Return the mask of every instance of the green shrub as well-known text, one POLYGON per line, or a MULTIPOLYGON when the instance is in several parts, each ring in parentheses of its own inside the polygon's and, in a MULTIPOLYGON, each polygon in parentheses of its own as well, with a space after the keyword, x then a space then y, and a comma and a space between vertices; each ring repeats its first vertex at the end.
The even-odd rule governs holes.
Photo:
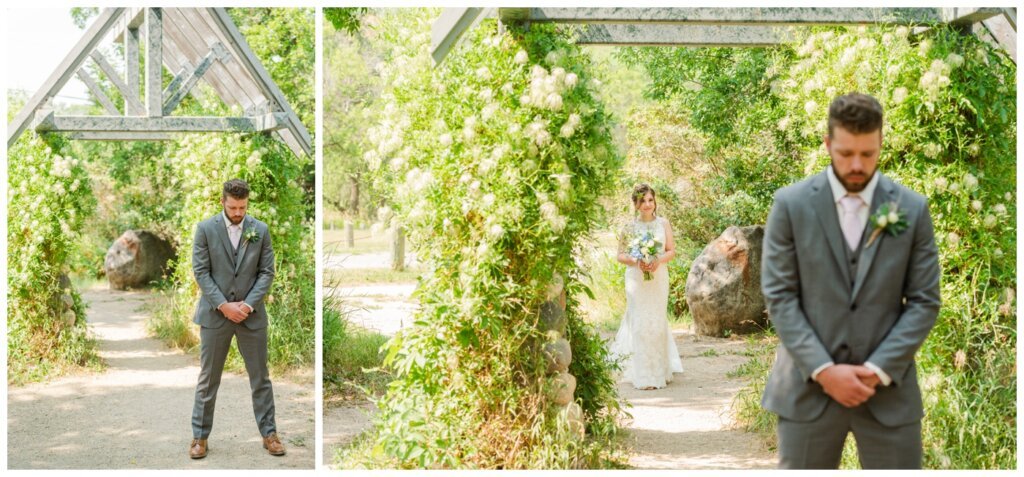
POLYGON ((430 23, 436 11, 405 11, 384 19, 376 35, 394 45, 380 72, 384 81, 379 125, 369 131, 372 148, 365 156, 376 181, 426 269, 416 294, 420 307, 413 326, 391 340, 385 362, 396 375, 379 404, 370 452, 359 446, 344 458, 346 466, 517 468, 571 468, 609 465, 616 448, 613 442, 619 410, 608 354, 594 331, 576 312, 581 275, 575 260, 581 240, 591 233, 601 214, 596 198, 609 186, 620 160, 610 140, 610 120, 594 93, 589 59, 555 27, 535 25, 528 31, 511 29, 499 34, 493 20, 482 23, 435 69, 428 53, 430 23), (565 278, 570 341, 574 345, 571 372, 580 374, 576 397, 585 414, 588 437, 577 441, 563 417, 544 399, 546 362, 539 348, 546 338, 537 327, 539 308, 557 275, 565 278))
POLYGON ((8 381, 13 384, 45 379, 81 366, 99 366, 94 343, 87 332, 85 305, 67 277, 69 257, 75 249, 86 219, 95 205, 90 182, 80 159, 72 155, 66 141, 56 136, 43 138, 28 130, 8 151, 8 193, 7 254, 8 288, 8 381))

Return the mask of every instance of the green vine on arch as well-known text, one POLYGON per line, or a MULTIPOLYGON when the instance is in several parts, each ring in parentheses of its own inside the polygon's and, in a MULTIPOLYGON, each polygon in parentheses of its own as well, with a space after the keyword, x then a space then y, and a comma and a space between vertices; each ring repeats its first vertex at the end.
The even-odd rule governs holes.
POLYGON ((493 20, 479 25, 435 70, 428 55, 430 14, 405 12, 399 21, 384 21, 379 33, 396 46, 380 70, 385 87, 380 123, 370 131, 369 143, 376 147, 365 154, 378 188, 386 196, 396 223, 405 228, 416 254, 427 266, 416 295, 420 304, 413 327, 402 332, 388 344, 386 363, 397 375, 380 403, 371 441, 345 456, 351 466, 511 468, 573 468, 606 465, 614 452, 615 420, 621 413, 611 373, 615 367, 595 330, 578 315, 575 297, 587 292, 579 280, 583 272, 575 260, 583 239, 593 231, 601 214, 597 198, 610 187, 622 161, 610 135, 611 119, 598 96, 589 57, 561 30, 549 25, 499 33, 493 20), (565 277, 569 338, 573 348, 570 372, 579 379, 575 399, 583 409, 587 438, 575 438, 565 416, 544 400, 546 359, 537 349, 548 338, 538 329, 539 309, 558 277, 565 277))

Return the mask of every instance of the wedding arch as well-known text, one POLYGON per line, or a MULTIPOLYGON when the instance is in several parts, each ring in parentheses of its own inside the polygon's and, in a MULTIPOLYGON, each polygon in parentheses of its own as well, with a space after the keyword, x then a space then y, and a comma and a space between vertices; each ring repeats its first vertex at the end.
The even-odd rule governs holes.
POLYGON ((42 133, 68 133, 68 138, 82 140, 171 140, 171 132, 274 132, 296 154, 311 155, 312 143, 308 131, 227 13, 224 8, 108 8, 103 10, 78 42, 7 127, 9 148, 27 127, 42 133), (64 116, 53 112, 51 100, 71 78, 77 75, 107 112, 105 116, 64 116), (245 116, 228 117, 172 115, 181 102, 200 81, 209 85, 227 106, 241 108, 245 116), (123 65, 138 64, 140 55, 140 46, 144 46, 142 78, 137 68, 117 69, 98 48, 109 34, 124 47, 123 65), (91 58, 125 100, 119 109, 84 66, 91 58), (175 73, 173 79, 164 89, 162 79, 163 68, 175 73))
POLYGON ((717 46, 754 47, 780 44, 788 38, 786 26, 890 24, 907 25, 930 25, 946 23, 959 27, 966 33, 972 33, 1007 50, 1012 58, 1016 59, 1016 8, 760 8, 447 8, 433 25, 431 53, 436 63, 440 63, 463 34, 484 18, 495 17, 504 24, 565 23, 588 25, 579 32, 578 44, 638 46, 717 46))

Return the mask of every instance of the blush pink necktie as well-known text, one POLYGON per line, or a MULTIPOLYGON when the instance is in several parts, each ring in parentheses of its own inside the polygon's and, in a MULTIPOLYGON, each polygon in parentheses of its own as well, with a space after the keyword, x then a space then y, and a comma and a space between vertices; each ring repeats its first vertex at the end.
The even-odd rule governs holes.
POLYGON ((864 227, 862 226, 858 217, 858 212, 860 208, 864 203, 863 199, 858 195, 846 195, 840 199, 840 204, 843 211, 841 222, 841 227, 846 240, 851 250, 857 250, 860 241, 862 236, 864 227))

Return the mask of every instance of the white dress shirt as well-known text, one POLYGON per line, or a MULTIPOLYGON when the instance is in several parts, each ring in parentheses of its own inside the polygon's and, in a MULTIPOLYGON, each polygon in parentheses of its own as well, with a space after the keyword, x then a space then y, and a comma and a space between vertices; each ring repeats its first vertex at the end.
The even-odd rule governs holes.
MULTIPOLYGON (((877 171, 861 192, 857 193, 852 193, 848 192, 839 180, 831 166, 827 168, 827 175, 838 216, 842 217, 844 212, 839 201, 846 195, 858 195, 865 202, 858 211, 857 216, 861 229, 866 228, 870 213, 870 207, 877 185, 879 175, 877 171)), ((891 381, 891 377, 876 365, 870 362, 865 362, 864 366, 870 369, 878 375, 882 384, 886 386, 890 385, 891 381)), ((811 375, 812 380, 817 381, 817 376, 825 369, 836 364, 831 361, 824 364, 813 371, 811 375)))
POLYGON ((241 237, 242 231, 242 223, 244 223, 244 219, 237 224, 233 224, 228 216, 223 212, 222 213, 226 226, 228 235, 233 247, 237 249, 241 237))
MULTIPOLYGON (((242 224, 244 223, 244 219, 237 224, 233 224, 228 216, 222 211, 228 235, 233 247, 237 250, 239 245, 242 233, 242 224)), ((248 308, 250 314, 254 308, 243 301, 242 304, 248 308)), ((218 309, 225 303, 223 303, 217 307, 218 309)))

